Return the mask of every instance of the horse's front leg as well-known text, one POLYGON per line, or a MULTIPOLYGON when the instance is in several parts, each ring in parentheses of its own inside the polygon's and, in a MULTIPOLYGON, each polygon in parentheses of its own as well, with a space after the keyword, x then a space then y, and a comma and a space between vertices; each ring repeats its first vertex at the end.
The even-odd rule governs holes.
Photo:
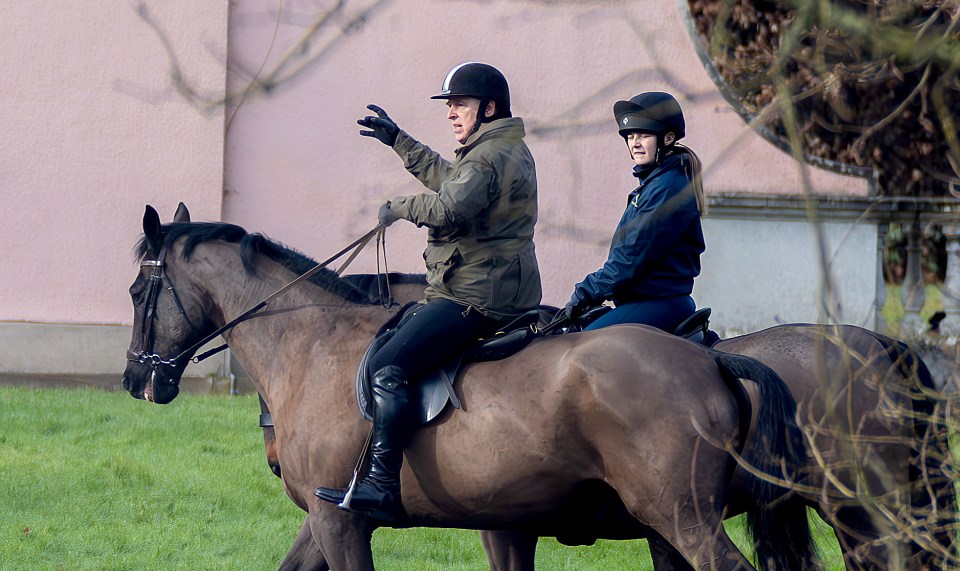
POLYGON ((500 531, 480 531, 480 537, 488 559, 489 566, 491 571, 533 571, 535 567, 535 555, 538 539, 536 535, 522 531, 508 530, 500 531))
POLYGON ((367 517, 338 509, 331 504, 311 506, 305 526, 309 525, 310 532, 329 568, 339 571, 374 571, 371 543, 372 533, 374 528, 367 517))
POLYGON ((315 540, 311 531, 308 516, 301 528, 297 537, 278 571, 329 571, 330 567, 315 540))
POLYGON ((674 547, 656 532, 652 532, 648 538, 648 542, 655 571, 693 571, 693 568, 674 547))

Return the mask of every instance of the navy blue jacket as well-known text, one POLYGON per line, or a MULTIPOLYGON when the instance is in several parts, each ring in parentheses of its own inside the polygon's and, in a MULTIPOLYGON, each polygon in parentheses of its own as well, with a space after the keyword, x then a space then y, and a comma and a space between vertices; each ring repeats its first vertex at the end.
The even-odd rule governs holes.
POLYGON ((684 153, 678 152, 665 157, 656 167, 635 167, 634 172, 641 184, 628 196, 628 203, 614 234, 607 260, 602 268, 590 274, 576 286, 571 302, 583 301, 588 304, 598 304, 606 300, 621 304, 644 299, 671 297, 691 294, 695 277, 700 273, 700 255, 705 249, 695 191, 690 183, 692 176, 690 158, 684 153))

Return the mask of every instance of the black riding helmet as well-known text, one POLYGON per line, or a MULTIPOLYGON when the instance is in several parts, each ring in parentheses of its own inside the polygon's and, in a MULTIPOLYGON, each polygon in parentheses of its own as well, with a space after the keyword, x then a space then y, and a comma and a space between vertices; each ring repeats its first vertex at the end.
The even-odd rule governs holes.
POLYGON ((673 132, 677 140, 683 138, 685 134, 685 122, 679 103, 672 95, 661 92, 649 92, 640 94, 627 101, 620 101, 616 102, 613 109, 618 125, 619 132, 625 139, 628 132, 635 131, 646 132, 662 136, 668 132, 673 132))
POLYGON ((626 140, 629 132, 639 132, 655 134, 657 138, 657 155, 653 164, 658 164, 662 154, 660 150, 665 147, 664 140, 666 133, 673 132, 675 137, 674 143, 685 136, 685 122, 679 103, 672 95, 661 92, 648 92, 637 95, 628 101, 620 101, 616 102, 613 109, 618 125, 619 134, 626 140))
POLYGON ((490 122, 496 119, 511 117, 509 88, 506 79, 500 71, 490 65, 476 62, 466 62, 455 67, 446 75, 439 94, 431 97, 431 99, 448 99, 459 96, 472 97, 480 99, 480 106, 479 119, 475 126, 474 131, 479 128, 480 123, 490 122), (485 117, 483 111, 491 100, 496 103, 496 109, 494 115, 490 117, 485 117))

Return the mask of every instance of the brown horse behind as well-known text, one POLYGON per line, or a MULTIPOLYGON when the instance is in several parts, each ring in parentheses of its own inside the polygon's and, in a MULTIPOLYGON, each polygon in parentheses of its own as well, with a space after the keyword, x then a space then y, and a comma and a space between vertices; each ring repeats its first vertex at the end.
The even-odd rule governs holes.
MULTIPOLYGON (((848 569, 943 569, 960 567, 957 551, 957 497, 952 475, 954 465, 947 437, 946 398, 939 393, 923 361, 903 343, 855 326, 793 325, 780 326, 723 341, 714 348, 755 358, 770 366, 785 380, 797 402, 800 425, 806 435, 809 462, 795 491, 834 529, 848 569)), ((642 528, 619 506, 616 497, 598 495, 563 514, 561 539, 570 544, 592 544, 597 538, 630 539, 646 537, 642 528)), ((539 531, 526 526, 511 530, 480 533, 493 571, 532 571, 539 531)), ((730 516, 744 512, 753 501, 744 470, 738 469, 726 499, 730 516)), ((656 569, 690 569, 671 547, 653 536, 650 545, 656 569)))
MULTIPOLYGON (((946 469, 951 454, 946 439, 945 397, 939 394, 922 360, 899 341, 855 326, 834 327, 796 324, 780 326, 723 341, 716 347, 732 352, 750 355, 772 366, 786 382, 799 405, 801 425, 817 435, 809 444, 830 458, 811 462, 807 482, 823 493, 805 494, 809 505, 834 528, 848 569, 872 569, 885 566, 898 557, 905 569, 937 569, 957 566, 956 527, 957 509, 954 485, 946 469), (852 490, 852 472, 828 468, 843 465, 837 457, 860 458, 852 464, 874 483, 874 491, 844 498, 829 479, 837 477, 847 490, 852 490), (875 456, 865 463, 866 448, 851 443, 885 439, 885 446, 873 449, 875 456), (834 406, 827 408, 827 394, 834 394, 834 406), (902 490, 900 494, 883 493, 883 489, 902 490), (881 498, 887 505, 873 505, 881 498)), ((555 534, 568 544, 591 544, 598 539, 632 539, 645 537, 643 528, 630 521, 620 521, 610 515, 614 511, 632 520, 622 507, 610 508, 607 501, 619 504, 618 498, 607 497, 602 489, 595 498, 583 499, 558 516, 555 534)), ((493 571, 533 571, 538 533, 534 529, 480 532, 493 571)), ((656 569, 683 569, 687 566, 667 543, 653 536, 649 539, 656 569)), ((742 469, 738 469, 731 491, 729 517, 746 511, 748 488, 742 469)), ((278 476, 280 470, 273 427, 263 427, 267 463, 278 476)), ((404 294, 402 300, 418 300, 425 284, 404 294)))
MULTIPOLYGON (((718 353, 648 328, 618 327, 535 342, 521 353, 503 360, 469 365, 456 386, 463 409, 444 413, 435 423, 419 431, 408 448, 402 474, 403 504, 409 517, 405 525, 489 529, 544 525, 569 498, 601 489, 617 495, 628 512, 648 533, 666 541, 688 564, 701 569, 751 568, 722 529, 723 505, 737 463, 729 451, 739 445, 751 409, 736 377, 754 378, 759 389, 758 427, 749 460, 771 477, 753 479, 756 494, 773 498, 775 483, 803 462, 801 436, 793 421, 795 407, 779 377, 752 359, 718 353)), ((249 373, 272 413, 284 486, 291 499, 309 514, 281 569, 373 569, 370 536, 377 522, 317 501, 312 492, 317 485, 346 486, 369 428, 357 409, 353 380, 359 359, 377 327, 397 311, 375 304, 330 271, 288 292, 262 313, 225 333, 235 356, 249 373)), ((123 384, 132 396, 162 404, 174 400, 186 360, 171 358, 289 281, 312 263, 291 251, 233 225, 177 223, 161 226, 155 211, 147 207, 140 253, 145 264, 130 290, 135 309, 134 336, 123 384)), ((782 549, 784 557, 806 556, 798 538, 793 550, 782 549)))

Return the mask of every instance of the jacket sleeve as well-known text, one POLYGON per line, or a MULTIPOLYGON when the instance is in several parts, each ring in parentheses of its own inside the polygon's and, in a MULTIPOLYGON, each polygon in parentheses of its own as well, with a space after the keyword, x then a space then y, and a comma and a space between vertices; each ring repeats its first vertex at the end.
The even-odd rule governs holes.
POLYGON ((590 274, 577 285, 571 301, 600 302, 611 298, 620 286, 636 279, 650 262, 669 254, 670 250, 680 239, 684 231, 699 213, 695 197, 684 176, 675 174, 653 182, 638 196, 636 205, 628 204, 626 212, 615 232, 608 257, 602 268, 590 274))
POLYGON ((416 140, 404 131, 400 130, 393 148, 396 153, 402 158, 404 167, 429 189, 435 192, 439 191, 441 183, 449 177, 453 169, 452 164, 430 148, 416 140))
POLYGON ((465 161, 460 163, 452 174, 452 178, 441 183, 436 194, 425 193, 411 196, 399 197, 391 202, 391 209, 399 216, 421 226, 426 226, 436 230, 447 231, 465 226, 471 219, 490 205, 494 193, 496 177, 494 169, 490 165, 477 161, 465 161))

